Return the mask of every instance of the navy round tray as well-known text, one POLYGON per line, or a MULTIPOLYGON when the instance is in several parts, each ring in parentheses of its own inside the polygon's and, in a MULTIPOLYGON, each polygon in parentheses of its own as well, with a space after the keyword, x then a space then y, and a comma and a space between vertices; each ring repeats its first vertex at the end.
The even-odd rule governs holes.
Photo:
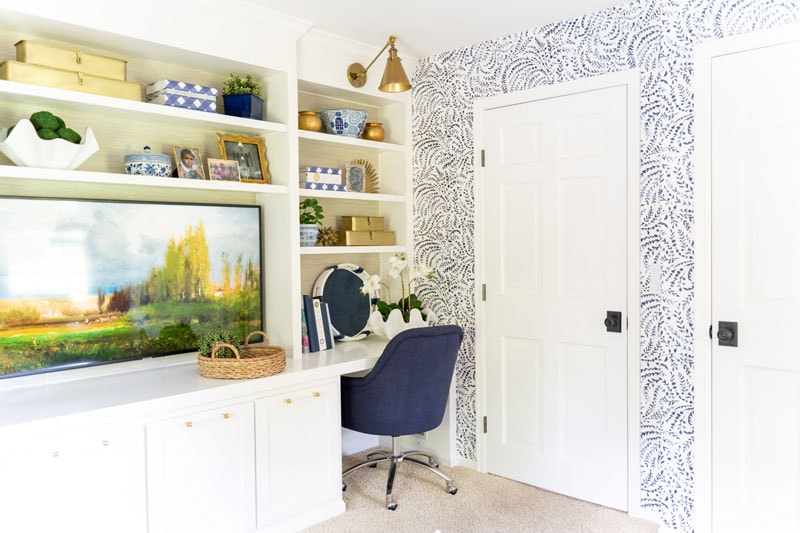
POLYGON ((369 278, 369 274, 360 266, 347 263, 327 267, 317 279, 314 285, 312 295, 321 297, 322 301, 328 304, 329 314, 335 340, 346 341, 363 339, 371 333, 367 326, 369 316, 372 310, 373 300, 370 295, 361 294, 361 288, 365 280, 369 278))

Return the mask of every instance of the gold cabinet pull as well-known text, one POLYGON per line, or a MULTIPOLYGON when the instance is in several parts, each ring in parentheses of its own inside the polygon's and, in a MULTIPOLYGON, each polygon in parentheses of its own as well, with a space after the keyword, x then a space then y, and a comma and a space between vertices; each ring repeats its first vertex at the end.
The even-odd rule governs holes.
POLYGON ((222 415, 224 419, 228 419, 230 418, 230 414, 228 413, 223 413, 223 415, 222 415))
POLYGON ((315 397, 320 397, 321 393, 316 391, 312 393, 312 396, 315 397))
POLYGON ((187 428, 191 428, 193 424, 192 423, 191 421, 187 421, 186 420, 185 425, 187 428))
POLYGON ((80 49, 75 51, 76 55, 76 62, 77 64, 81 64, 82 62, 82 58, 80 49))
POLYGON ((286 404, 290 404, 292 403, 292 399, 291 398, 288 398, 284 399, 284 401, 286 404))

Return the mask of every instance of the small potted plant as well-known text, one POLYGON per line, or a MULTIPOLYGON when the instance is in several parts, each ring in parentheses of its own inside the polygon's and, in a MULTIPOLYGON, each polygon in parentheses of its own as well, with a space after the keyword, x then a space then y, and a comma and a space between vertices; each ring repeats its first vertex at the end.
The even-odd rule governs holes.
POLYGON ((229 78, 225 81, 222 92, 224 107, 224 113, 228 115, 255 119, 259 120, 263 120, 264 101, 261 97, 262 91, 262 86, 249 74, 243 77, 233 73, 231 73, 229 78))
POLYGON ((315 246, 319 232, 319 224, 324 218, 323 209, 316 198, 306 198, 300 202, 299 208, 300 236, 300 246, 315 246))

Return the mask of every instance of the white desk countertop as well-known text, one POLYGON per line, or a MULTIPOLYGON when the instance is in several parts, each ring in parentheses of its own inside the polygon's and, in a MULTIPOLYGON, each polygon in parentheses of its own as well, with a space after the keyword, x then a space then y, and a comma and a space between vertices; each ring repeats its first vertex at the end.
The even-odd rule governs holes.
POLYGON ((176 355, 126 363, 12 379, 22 386, 6 383, 0 391, 0 436, 7 431, 27 428, 33 430, 44 421, 51 430, 62 421, 67 429, 83 422, 89 424, 111 419, 133 421, 152 417, 163 411, 177 412, 182 408, 195 409, 201 404, 230 401, 235 402, 237 398, 258 396, 262 392, 265 396, 373 367, 388 339, 373 337, 365 340, 339 343, 332 349, 304 355, 299 358, 287 357, 285 370, 279 374, 263 378, 242 380, 211 379, 201 376, 198 371, 196 353, 176 355), (101 375, 91 375, 99 370, 108 372, 101 375), (110 368, 123 364, 122 371, 110 368))

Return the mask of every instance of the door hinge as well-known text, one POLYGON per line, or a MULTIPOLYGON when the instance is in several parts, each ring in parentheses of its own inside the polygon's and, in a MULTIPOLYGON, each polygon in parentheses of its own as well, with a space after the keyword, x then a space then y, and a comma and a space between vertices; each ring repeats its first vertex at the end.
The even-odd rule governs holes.
POLYGON ((482 301, 486 301, 486 283, 482 284, 482 301))
POLYGON ((485 167, 485 150, 483 149, 481 149, 481 167, 485 167))
POLYGON ((488 425, 487 416, 484 416, 483 419, 483 432, 484 434, 488 432, 488 425))

